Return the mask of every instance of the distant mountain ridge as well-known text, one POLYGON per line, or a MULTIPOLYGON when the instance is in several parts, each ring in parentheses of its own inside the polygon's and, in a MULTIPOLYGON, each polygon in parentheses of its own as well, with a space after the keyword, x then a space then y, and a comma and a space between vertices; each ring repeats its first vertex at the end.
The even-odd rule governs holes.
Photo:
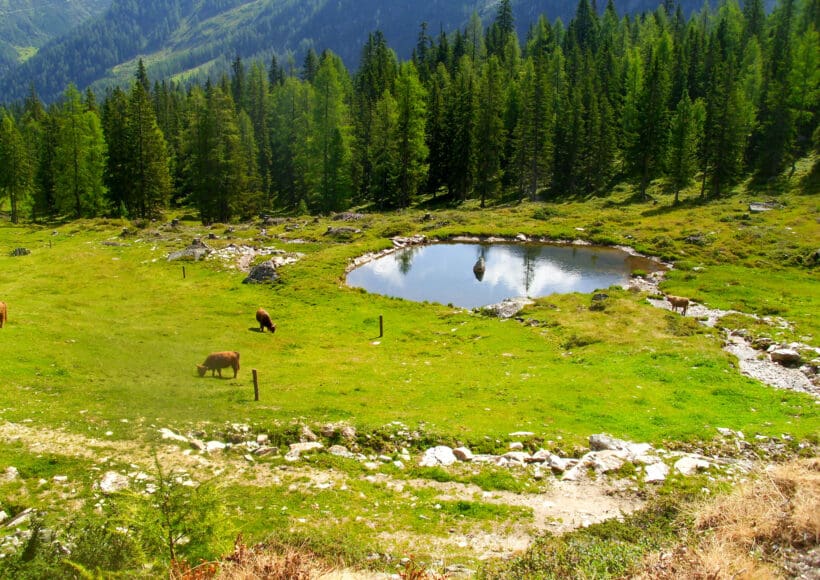
MULTIPOLYGON (((298 65, 310 46, 319 51, 328 48, 342 57, 348 67, 355 69, 368 34, 379 29, 402 59, 408 57, 416 43, 421 23, 428 23, 428 33, 435 36, 442 30, 449 33, 465 25, 473 11, 479 12, 486 26, 494 16, 499 0, 332 0, 113 0, 105 13, 84 23, 66 35, 47 44, 33 57, 5 75, 0 74, 0 103, 24 98, 32 83, 43 100, 50 101, 58 97, 70 82, 83 89, 87 86, 100 87, 132 78, 138 58, 143 58, 152 78, 188 77, 223 68, 237 55, 247 59, 293 54, 298 65)), ((577 2, 561 0, 513 0, 513 9, 517 27, 522 38, 531 24, 543 13, 551 21, 560 18, 567 23, 575 13, 577 2)), ((661 0, 615 0, 615 5, 621 14, 655 10, 661 0)), ((704 3, 700 0, 683 0, 679 3, 687 14, 700 9, 704 3)), ((598 7, 601 11, 607 2, 598 1, 598 7)))

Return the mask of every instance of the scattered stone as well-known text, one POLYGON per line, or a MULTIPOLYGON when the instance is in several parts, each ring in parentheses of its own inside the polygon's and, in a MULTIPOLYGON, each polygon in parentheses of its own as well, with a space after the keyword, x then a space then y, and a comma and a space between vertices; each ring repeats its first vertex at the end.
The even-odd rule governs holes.
POLYGON ((519 464, 524 464, 530 456, 528 453, 520 451, 511 451, 505 454, 501 457, 508 462, 519 464))
POLYGON ((258 434, 256 438, 256 440, 257 444, 262 445, 268 442, 270 437, 266 434, 258 434))
POLYGON ((170 253, 167 258, 167 261, 172 261, 182 259, 192 259, 195 261, 205 257, 212 252, 212 249, 203 242, 200 238, 195 238, 187 248, 179 251, 170 253))
POLYGON ((274 260, 267 260, 252 268, 247 277, 243 280, 242 284, 253 284, 268 283, 276 281, 279 277, 274 260))
POLYGON ((13 481, 19 477, 19 472, 17 468, 13 466, 8 466, 3 473, 2 478, 3 481, 9 482, 13 481))
POLYGON ((533 303, 533 301, 524 297, 506 299, 499 303, 482 307, 476 310, 485 315, 492 316, 502 319, 510 319, 517 315, 524 307, 533 303))
POLYGON ((318 441, 318 438, 307 425, 302 425, 300 433, 300 441, 305 442, 314 442, 318 441))
POLYGON ((18 257, 28 255, 32 252, 26 248, 18 247, 11 251, 10 256, 14 257, 18 257))
POLYGON ((349 227, 338 227, 328 226, 328 228, 324 235, 335 236, 348 236, 361 233, 360 229, 349 227))
POLYGON ((227 448, 227 444, 220 441, 213 440, 209 441, 205 444, 205 451, 208 453, 219 451, 223 451, 227 448))
POLYGON ((33 517, 34 513, 34 508, 26 508, 18 514, 5 524, 5 527, 10 528, 18 527, 29 522, 29 520, 33 517))
POLYGON ((769 337, 758 337, 752 342, 752 346, 757 349, 762 350, 766 350, 774 344, 774 340, 769 337))
POLYGON ((203 452, 206 450, 206 445, 203 440, 197 439, 191 439, 189 443, 190 443, 191 447, 198 451, 203 452))
POLYGON ((767 202, 751 202, 749 205, 749 211, 752 213, 759 213, 776 209, 777 209, 783 206, 779 203, 772 201, 767 202))
POLYGON ((674 465, 674 469, 683 475, 688 476, 694 475, 696 473, 708 469, 711 465, 708 461, 692 456, 686 455, 688 456, 681 457, 674 465))
POLYGON ((356 430, 353 426, 345 425, 340 430, 340 434, 344 439, 349 440, 355 440, 356 436, 356 430))
POLYGON ((578 461, 574 459, 563 458, 553 454, 549 455, 549 463, 550 467, 553 472, 558 474, 563 473, 577 465, 578 461))
POLYGON ((453 453, 459 461, 469 462, 473 460, 474 456, 470 449, 464 447, 460 447, 453 450, 453 453))
POLYGON ((379 455, 377 459, 383 463, 391 463, 393 460, 393 458, 389 456, 385 455, 379 455))
POLYGON ((535 436, 535 432, 523 431, 519 431, 508 434, 512 438, 530 438, 535 436))
POLYGON ((163 440, 168 439, 184 443, 188 443, 188 439, 170 429, 166 428, 159 429, 159 432, 163 440))
POLYGON ((402 461, 398 460, 394 461, 393 460, 393 465, 397 468, 401 470, 403 470, 405 469, 405 465, 402 461))
POLYGON ((454 580, 464 578, 471 578, 475 577, 476 572, 473 570, 461 564, 448 565, 444 570, 444 576, 454 580))
POLYGON ((785 366, 796 365, 800 364, 801 360, 801 356, 799 352, 790 348, 783 348, 779 349, 776 349, 770 352, 770 357, 772 361, 785 366))
POLYGON ((657 483, 665 481, 666 478, 669 472, 669 467, 665 464, 661 462, 657 462, 650 465, 646 465, 644 469, 644 481, 648 483, 657 483))
POLYGON ((605 473, 618 470, 627 462, 627 455, 624 451, 616 450, 603 450, 589 454, 589 463, 598 473, 605 473))
POLYGON ((300 442, 298 443, 294 443, 289 446, 291 452, 302 453, 322 449, 325 447, 321 442, 300 442))
POLYGON ((422 457, 419 464, 422 467, 448 466, 453 464, 458 460, 451 448, 446 446, 437 446, 427 450, 422 457))
POLYGON ((522 442, 510 442, 508 448, 511 450, 522 450, 524 447, 522 442))
POLYGON ((103 476, 98 485, 99 488, 102 493, 107 494, 115 493, 127 488, 129 484, 128 478, 123 474, 113 471, 108 471, 103 476))
POLYGON ((624 450, 627 446, 627 442, 619 439, 614 438, 605 434, 594 434, 589 437, 589 447, 592 451, 615 450, 624 450))
POLYGON ((528 463, 544 463, 548 461, 550 457, 550 453, 544 449, 540 449, 531 455, 527 460, 528 463))
POLYGON ((328 423, 321 427, 320 433, 323 437, 328 438, 332 438, 336 433, 336 425, 328 423))
POLYGON ((354 221, 358 221, 364 219, 365 215, 361 213, 347 212, 343 212, 334 215, 331 219, 335 221, 343 221, 347 222, 354 221))

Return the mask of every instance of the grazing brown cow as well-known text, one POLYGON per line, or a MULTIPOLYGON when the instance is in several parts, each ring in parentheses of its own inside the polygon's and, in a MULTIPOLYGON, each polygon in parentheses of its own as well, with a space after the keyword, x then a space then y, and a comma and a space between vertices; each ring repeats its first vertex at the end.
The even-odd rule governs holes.
POLYGON ((233 368, 235 379, 240 368, 239 363, 240 353, 233 351, 210 353, 202 365, 197 365, 197 369, 200 377, 203 377, 209 369, 214 377, 217 372, 221 379, 221 369, 229 367, 233 368))
POLYGON ((2 328, 7 320, 8 319, 7 310, 7 306, 5 302, 0 301, 0 328, 2 328))
POLYGON ((673 311, 677 311, 677 307, 682 309, 682 315, 685 316, 689 305, 689 298, 667 295, 666 299, 670 302, 673 311))
POLYGON ((276 327, 267 311, 260 307, 256 313, 256 319, 260 326, 260 331, 264 332, 265 328, 269 329, 271 333, 275 332, 276 327))

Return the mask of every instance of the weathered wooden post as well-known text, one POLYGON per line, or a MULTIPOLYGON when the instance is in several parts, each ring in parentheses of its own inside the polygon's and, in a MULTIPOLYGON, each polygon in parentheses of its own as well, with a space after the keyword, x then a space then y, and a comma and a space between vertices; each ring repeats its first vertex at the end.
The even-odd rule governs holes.
POLYGON ((254 399, 255 401, 259 401, 259 393, 258 378, 258 374, 257 369, 252 369, 253 380, 254 388, 254 399))
POLYGON ((381 314, 379 317, 380 331, 379 338, 383 337, 384 328, 383 323, 383 317, 381 314))
POLYGON ((184 280, 186 277, 186 270, 185 266, 182 266, 182 270, 183 278, 184 280))

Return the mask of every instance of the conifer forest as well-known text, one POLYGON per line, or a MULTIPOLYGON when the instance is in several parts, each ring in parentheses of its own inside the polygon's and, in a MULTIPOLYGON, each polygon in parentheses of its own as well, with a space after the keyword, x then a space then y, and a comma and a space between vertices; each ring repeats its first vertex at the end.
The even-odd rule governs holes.
POLYGON ((725 1, 686 17, 676 2, 663 2, 654 12, 620 17, 611 1, 601 13, 593 0, 579 0, 574 16, 567 24, 541 17, 522 39, 517 34, 510 0, 502 1, 492 22, 483 23, 475 13, 466 27, 451 34, 435 33, 421 22, 412 58, 402 62, 379 30, 369 34, 354 72, 334 53, 310 50, 298 60, 272 57, 268 62, 234 59, 229 73, 200 84, 150 78, 142 62, 132 84, 97 94, 68 85, 59 101, 45 105, 33 89, 24 101, 0 104, 0 198, 13 221, 108 216, 152 219, 170 207, 191 206, 205 223, 226 222, 267 213, 330 213, 356 206, 384 210, 405 208, 423 196, 442 196, 454 203, 474 198, 484 205, 503 199, 557 200, 602 194, 624 179, 634 184, 636 202, 663 191, 675 204, 685 192, 708 199, 720 196, 741 179, 767 180, 793 167, 793 161, 817 149, 820 138, 817 116, 820 93, 820 0, 781 0, 767 13, 762 0, 725 1))

